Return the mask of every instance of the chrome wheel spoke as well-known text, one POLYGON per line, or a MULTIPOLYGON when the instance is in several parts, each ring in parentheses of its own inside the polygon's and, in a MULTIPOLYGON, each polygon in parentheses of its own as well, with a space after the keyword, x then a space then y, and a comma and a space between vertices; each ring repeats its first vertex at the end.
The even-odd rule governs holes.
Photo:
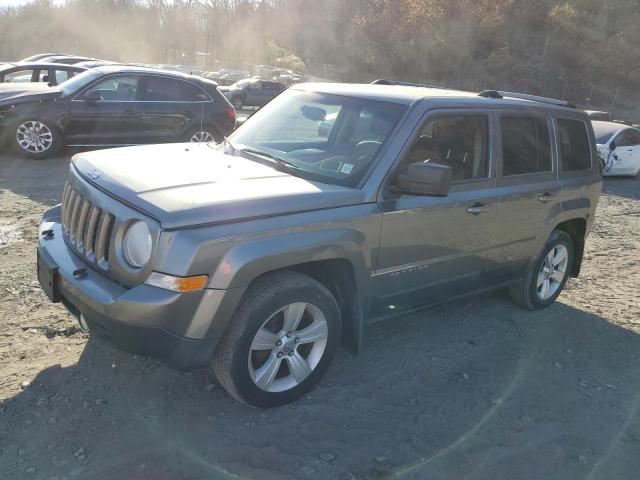
POLYGON ((328 335, 328 329, 326 321, 322 321, 316 320, 312 324, 305 328, 296 332, 295 335, 299 340, 299 344, 305 344, 317 342, 317 341, 327 339, 328 335))
POLYGON ((255 373, 255 382, 257 386, 264 390, 269 390, 269 389, 276 377, 281 365, 282 360, 274 354, 271 354, 264 363, 255 373))
POLYGON ((540 293, 540 297, 544 300, 547 299, 549 290, 550 284, 549 280, 545 278, 542 285, 540 293))
POLYGON ((296 352, 293 355, 285 357, 287 361, 289 367, 289 371, 291 376, 297 383, 301 383, 303 381, 311 374, 312 370, 307 361, 300 353, 296 352))
POLYGON ((287 306, 283 311, 284 315, 283 332, 292 332, 296 330, 301 320, 307 305, 306 303, 294 303, 287 306))
POLYGON ((545 279, 544 271, 542 269, 538 275, 537 282, 537 287, 539 291, 541 286, 542 286, 545 279))
POLYGON ((255 336, 251 346, 251 350, 273 350, 280 338, 278 335, 262 327, 255 336))
POLYGON ((550 278, 552 280, 557 284, 561 284, 564 279, 566 273, 559 270, 554 270, 550 278))
POLYGON ((557 249, 556 253, 553 258, 552 261, 551 265, 555 267, 557 267, 567 260, 568 254, 567 250, 564 248, 560 248, 562 249, 557 249))

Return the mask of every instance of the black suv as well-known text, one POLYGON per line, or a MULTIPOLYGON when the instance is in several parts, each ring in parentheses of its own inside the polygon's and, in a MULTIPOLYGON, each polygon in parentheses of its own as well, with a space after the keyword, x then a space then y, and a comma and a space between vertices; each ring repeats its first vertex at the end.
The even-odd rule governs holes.
POLYGON ((115 65, 87 70, 54 88, 36 92, 27 92, 0 100, 0 131, 5 145, 12 146, 20 153, 35 159, 51 156, 61 146, 112 146, 181 141, 217 141, 233 130, 235 123, 235 109, 218 90, 215 83, 199 77, 147 68, 115 65))

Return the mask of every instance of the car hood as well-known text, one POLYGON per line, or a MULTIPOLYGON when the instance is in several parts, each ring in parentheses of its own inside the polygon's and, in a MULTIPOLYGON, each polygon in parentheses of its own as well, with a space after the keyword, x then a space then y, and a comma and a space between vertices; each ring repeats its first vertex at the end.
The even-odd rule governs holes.
POLYGON ((226 155, 206 144, 190 144, 154 145, 103 150, 77 154, 73 159, 74 166, 86 180, 131 205, 147 213, 159 221, 163 228, 175 228, 322 209, 359 204, 365 200, 362 190, 310 181, 275 170, 271 167, 241 157, 226 155))
POLYGON ((0 102, 5 103, 22 103, 30 101, 47 100, 58 98, 62 93, 58 88, 49 86, 45 83, 10 83, 0 84, 0 102))

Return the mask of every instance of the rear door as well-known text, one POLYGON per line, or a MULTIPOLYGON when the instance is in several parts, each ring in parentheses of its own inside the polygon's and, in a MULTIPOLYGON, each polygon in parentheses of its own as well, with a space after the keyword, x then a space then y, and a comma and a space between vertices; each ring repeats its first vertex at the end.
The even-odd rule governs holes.
POLYGON ((483 288, 482 273, 486 267, 488 250, 495 221, 498 199, 491 164, 491 146, 492 116, 488 110, 441 110, 428 115, 393 175, 397 178, 411 163, 430 162, 449 165, 452 171, 452 183, 449 195, 443 198, 402 195, 388 195, 381 203, 383 215, 380 248, 373 276, 375 288, 374 316, 382 316, 435 303, 483 288))
POLYGON ((493 235, 488 274, 492 282, 507 281, 520 275, 530 259, 538 255, 547 238, 550 222, 561 210, 561 186, 557 176, 556 159, 552 147, 553 133, 551 119, 545 112, 519 111, 496 111, 498 129, 499 147, 497 184, 499 199, 496 227, 493 235))
POLYGON ((68 118, 65 127, 65 136, 69 145, 119 145, 140 143, 140 131, 141 123, 138 100, 140 79, 138 75, 130 74, 117 74, 100 79, 76 95, 70 103, 68 118), (91 99, 86 96, 90 91, 99 99, 91 99))
POLYGON ((200 86, 187 80, 161 75, 144 75, 141 101, 139 107, 141 118, 141 136, 148 142, 180 141, 188 129, 199 123, 205 106, 202 102, 211 102, 212 100, 200 86))

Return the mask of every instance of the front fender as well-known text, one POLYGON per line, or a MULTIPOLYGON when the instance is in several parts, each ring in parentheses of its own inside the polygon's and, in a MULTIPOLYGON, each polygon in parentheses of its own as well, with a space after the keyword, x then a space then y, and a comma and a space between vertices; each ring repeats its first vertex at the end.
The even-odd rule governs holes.
POLYGON ((365 280, 368 268, 364 253, 365 234, 355 229, 328 229, 326 230, 284 234, 246 241, 232 247, 222 258, 209 281, 208 288, 217 289, 229 289, 247 286, 254 279, 268 272, 305 263, 333 259, 346 259, 352 263, 357 281, 360 287, 365 280))

